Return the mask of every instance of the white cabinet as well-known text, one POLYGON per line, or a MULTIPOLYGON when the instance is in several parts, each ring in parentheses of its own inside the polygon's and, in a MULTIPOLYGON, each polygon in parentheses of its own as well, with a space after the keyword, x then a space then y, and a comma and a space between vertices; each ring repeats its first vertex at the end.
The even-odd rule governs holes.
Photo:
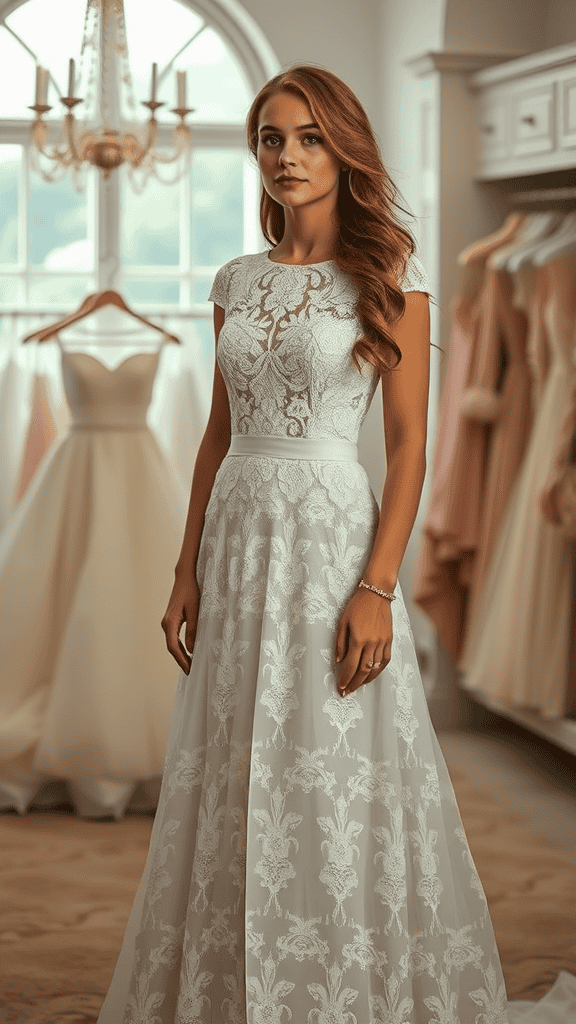
POLYGON ((558 143, 560 148, 568 150, 572 149, 574 158, 576 159, 576 66, 563 76, 558 83, 558 103, 559 107, 558 128, 558 143))
POLYGON ((481 180, 497 179, 556 170, 576 168, 576 45, 572 44, 506 62, 475 73, 469 79, 470 88, 477 94, 477 178, 481 180))

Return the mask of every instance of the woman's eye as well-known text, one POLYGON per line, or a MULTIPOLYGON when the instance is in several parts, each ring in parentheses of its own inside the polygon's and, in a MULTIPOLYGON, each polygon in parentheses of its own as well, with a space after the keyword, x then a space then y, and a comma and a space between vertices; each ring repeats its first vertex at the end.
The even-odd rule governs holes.
MULTIPOLYGON (((306 140, 313 139, 315 142, 322 143, 322 138, 318 136, 312 135, 308 135, 303 138, 306 140)), ((263 142, 268 145, 272 140, 276 140, 280 137, 270 135, 263 138, 263 142)))

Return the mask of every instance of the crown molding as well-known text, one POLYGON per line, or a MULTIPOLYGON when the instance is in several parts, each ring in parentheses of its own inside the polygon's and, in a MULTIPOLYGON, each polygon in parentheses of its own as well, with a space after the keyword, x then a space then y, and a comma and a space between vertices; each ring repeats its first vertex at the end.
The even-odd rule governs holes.
POLYGON ((470 80, 470 84, 473 89, 479 89, 489 85, 508 81, 538 72, 550 71, 568 65, 576 64, 576 43, 571 43, 546 50, 528 54, 506 62, 497 67, 489 67, 473 75, 470 80))
POLYGON ((490 68, 494 65, 517 59, 519 54, 464 53, 441 51, 428 51, 408 59, 404 64, 417 77, 421 77, 437 72, 444 74, 468 74, 490 68))

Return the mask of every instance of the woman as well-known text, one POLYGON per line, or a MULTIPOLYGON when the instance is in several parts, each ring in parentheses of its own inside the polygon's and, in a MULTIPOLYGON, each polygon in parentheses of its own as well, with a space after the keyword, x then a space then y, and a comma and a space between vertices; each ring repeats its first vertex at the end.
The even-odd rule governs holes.
POLYGON ((429 372, 429 314, 426 279, 408 231, 394 217, 395 195, 366 114, 349 87, 323 68, 298 65, 273 78, 258 94, 247 117, 248 142, 262 175, 261 224, 272 250, 239 257, 219 269, 212 291, 217 353, 211 414, 196 462, 188 518, 173 591, 162 623, 169 650, 182 669, 164 778, 148 859, 100 1024, 246 1023, 379 1024, 506 1024, 506 994, 485 897, 470 855, 446 768, 429 718, 398 574, 419 504, 424 475, 429 372), (380 380, 383 397, 387 474, 380 510, 357 456, 355 438, 380 380))

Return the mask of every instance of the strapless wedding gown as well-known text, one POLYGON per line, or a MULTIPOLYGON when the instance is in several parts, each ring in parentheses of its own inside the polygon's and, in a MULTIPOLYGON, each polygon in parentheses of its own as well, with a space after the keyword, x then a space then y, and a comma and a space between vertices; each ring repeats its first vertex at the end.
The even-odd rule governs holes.
MULTIPOLYGON (((355 283, 332 262, 306 265, 277 264, 265 252, 236 258, 218 271, 210 297, 227 311, 216 351, 230 401, 233 440, 215 478, 206 512, 197 565, 201 602, 190 673, 180 675, 165 772, 147 863, 99 1024, 427 1024, 508 1024, 506 993, 486 899, 469 851, 448 772, 431 724, 401 587, 394 588, 392 659, 379 677, 349 697, 340 697, 334 651, 338 621, 368 561, 378 523, 379 507, 357 455, 357 434, 378 385, 378 373, 369 363, 359 373, 349 355, 360 328, 355 283)), ((401 286, 405 290, 428 291, 422 266, 413 258, 401 286)))
POLYGON ((160 624, 170 593, 185 522, 186 496, 165 453, 145 422, 161 350, 133 353, 112 370, 87 352, 62 349, 61 357, 64 388, 73 418, 68 435, 53 444, 0 539, 0 806, 25 811, 34 801, 46 805, 70 798, 80 814, 121 816, 128 806, 155 807, 164 764, 167 735, 180 671, 166 649, 160 624))

